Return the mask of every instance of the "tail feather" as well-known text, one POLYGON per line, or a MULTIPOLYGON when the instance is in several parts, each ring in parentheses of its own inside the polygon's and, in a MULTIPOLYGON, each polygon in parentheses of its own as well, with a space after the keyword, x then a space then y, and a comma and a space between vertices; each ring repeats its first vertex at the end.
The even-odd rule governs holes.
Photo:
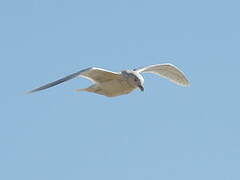
POLYGON ((88 89, 90 88, 80 88, 82 89, 78 89, 74 90, 77 92, 86 91, 90 91, 88 89))

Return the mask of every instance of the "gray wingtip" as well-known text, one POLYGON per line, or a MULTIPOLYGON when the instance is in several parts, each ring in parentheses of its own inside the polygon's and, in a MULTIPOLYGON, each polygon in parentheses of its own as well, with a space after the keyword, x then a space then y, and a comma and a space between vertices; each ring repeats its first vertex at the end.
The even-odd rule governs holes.
POLYGON ((37 91, 32 90, 30 91, 28 91, 23 94, 28 95, 33 93, 37 91))
POLYGON ((27 91, 23 94, 27 95, 35 93, 36 92, 41 90, 35 89, 33 90, 27 91))
POLYGON ((72 79, 78 76, 82 73, 90 70, 94 68, 93 67, 89 67, 89 68, 84 69, 75 73, 69 75, 57 80, 50 83, 44 85, 40 87, 26 92, 26 94, 31 94, 39 91, 44 90, 57 85, 72 79))

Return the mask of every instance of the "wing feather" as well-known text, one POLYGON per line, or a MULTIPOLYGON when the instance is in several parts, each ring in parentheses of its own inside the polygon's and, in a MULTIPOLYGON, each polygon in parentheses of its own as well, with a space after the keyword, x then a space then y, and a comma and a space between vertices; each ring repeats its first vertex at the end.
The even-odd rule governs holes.
POLYGON ((117 79, 121 77, 120 73, 110 71, 99 68, 92 68, 88 71, 85 71, 79 75, 81 76, 91 80, 95 82, 103 82, 108 81, 113 79, 117 79))
POLYGON ((42 86, 38 88, 32 90, 27 93, 32 93, 46 89, 57 85, 75 78, 80 76, 88 79, 97 83, 99 83, 116 78, 119 78, 121 74, 113 72, 98 68, 91 67, 93 68, 88 68, 77 72, 69 75, 60 79, 42 86))
POLYGON ((143 67, 144 68, 134 69, 139 73, 151 73, 156 74, 162 77, 167 79, 176 84, 183 86, 189 86, 190 83, 189 82, 185 75, 180 69, 175 66, 171 64, 157 64, 159 65, 154 65, 143 67))

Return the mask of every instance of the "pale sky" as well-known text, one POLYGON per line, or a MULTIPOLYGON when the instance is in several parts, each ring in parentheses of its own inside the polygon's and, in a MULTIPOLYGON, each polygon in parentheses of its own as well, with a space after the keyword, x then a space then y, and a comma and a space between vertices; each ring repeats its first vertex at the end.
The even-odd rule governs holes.
POLYGON ((239 2, 231 0, 226 1, 208 0, 197 1, 125 0, 118 1, 102 0, 81 1, 77 0, 1 0, 0 5, 0 79, 1 83, 0 106, 0 180, 7 180, 97 180, 214 180, 239 180, 240 154, 239 76, 240 58, 239 49, 240 45, 239 2), (70 81, 45 91, 30 95, 24 95, 24 92, 79 70, 94 66, 116 71, 161 63, 172 63, 182 69, 189 78, 192 85, 188 88, 179 87, 166 80, 150 74, 145 75, 145 92, 135 91, 129 95, 111 98, 89 93, 75 93, 75 89, 86 87, 92 83, 81 78, 70 81))

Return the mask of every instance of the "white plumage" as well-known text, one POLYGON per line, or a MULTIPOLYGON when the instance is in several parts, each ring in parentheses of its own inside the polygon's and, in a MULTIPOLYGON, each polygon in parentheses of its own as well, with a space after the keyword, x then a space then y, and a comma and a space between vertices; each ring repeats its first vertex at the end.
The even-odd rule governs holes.
POLYGON ((169 80, 178 85, 185 86, 189 86, 189 82, 182 71, 175 66, 171 64, 160 64, 158 65, 153 65, 140 68, 132 70, 127 70, 120 72, 114 72, 94 67, 85 69, 67 76, 63 78, 53 82, 47 84, 36 89, 30 91, 27 93, 31 93, 43 90, 52 87, 69 80, 78 77, 83 77, 91 80, 94 84, 87 88, 79 89, 76 91, 85 91, 100 94, 105 96, 112 97, 130 93, 135 89, 139 87, 141 91, 144 91, 144 79, 140 73, 151 73, 156 74, 160 76, 169 80))

